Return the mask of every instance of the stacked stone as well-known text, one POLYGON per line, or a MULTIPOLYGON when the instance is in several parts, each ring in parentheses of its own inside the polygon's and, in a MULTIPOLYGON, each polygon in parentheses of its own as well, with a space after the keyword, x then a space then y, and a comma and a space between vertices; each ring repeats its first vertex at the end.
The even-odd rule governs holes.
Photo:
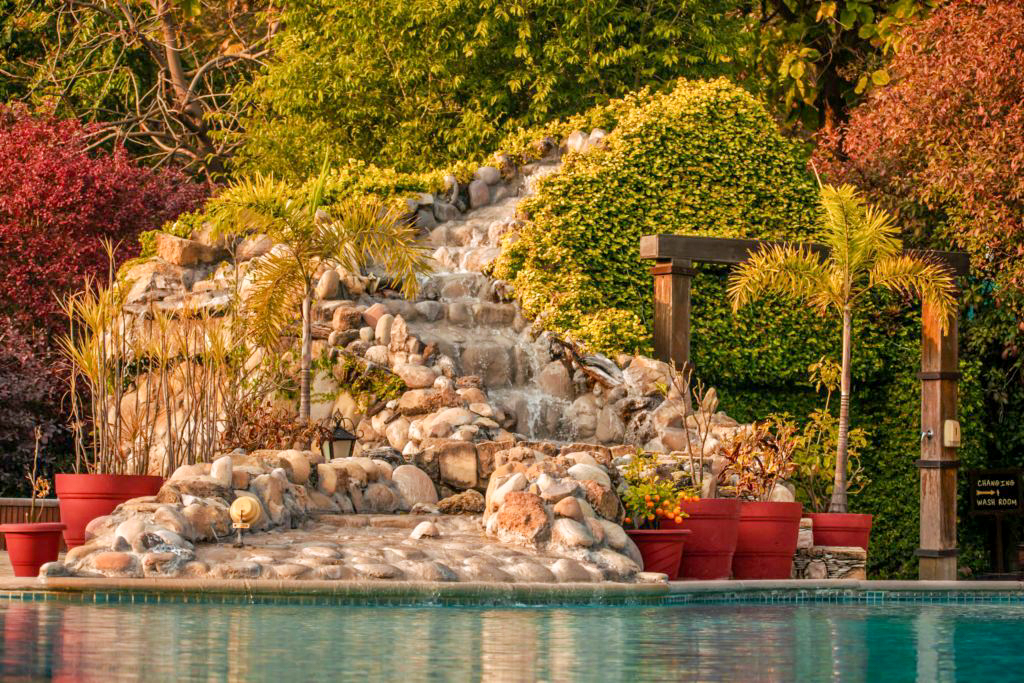
POLYGON ((598 451, 577 451, 551 457, 539 450, 525 446, 516 446, 493 454, 496 468, 489 481, 485 498, 484 520, 487 535, 503 542, 526 547, 554 549, 567 555, 567 561, 590 563, 601 568, 609 580, 629 579, 642 570, 643 561, 637 548, 620 525, 622 508, 612 480, 617 473, 610 466, 609 454, 598 451))
POLYGON ((238 451, 209 463, 182 466, 168 479, 156 496, 137 498, 122 504, 110 515, 92 519, 86 530, 86 544, 69 550, 63 564, 47 567, 48 574, 123 576, 199 576, 211 569, 195 561, 195 543, 224 541, 233 535, 229 509, 235 498, 248 497, 256 501, 261 514, 251 525, 251 532, 297 528, 313 516, 343 513, 390 514, 437 503, 437 491, 427 475, 414 466, 406 464, 395 467, 385 460, 362 457, 340 458, 324 463, 321 455, 310 451, 287 450, 283 451, 260 450, 249 453, 238 451))
POLYGON ((867 552, 861 547, 817 546, 813 545, 813 521, 809 518, 802 518, 798 546, 793 559, 792 579, 866 579, 867 552))
MULTIPOLYGON (((495 452, 501 491, 491 491, 493 533, 515 542, 516 525, 500 521, 520 515, 515 498, 537 496, 542 514, 551 518, 545 529, 531 536, 532 547, 519 549, 483 536, 479 517, 465 514, 484 510, 484 497, 473 490, 439 501, 431 478, 414 466, 365 457, 339 458, 325 463, 317 453, 299 450, 236 452, 206 464, 181 466, 155 496, 133 499, 87 525, 85 544, 69 550, 63 561, 44 565, 42 576, 157 578, 392 580, 522 582, 571 582, 659 580, 639 572, 639 554, 616 522, 621 510, 608 473, 586 452, 550 457, 522 446, 495 452), (230 503, 243 496, 255 500, 260 515, 244 533, 245 547, 234 547, 230 503)), ((607 461, 609 453, 596 453, 607 461)))

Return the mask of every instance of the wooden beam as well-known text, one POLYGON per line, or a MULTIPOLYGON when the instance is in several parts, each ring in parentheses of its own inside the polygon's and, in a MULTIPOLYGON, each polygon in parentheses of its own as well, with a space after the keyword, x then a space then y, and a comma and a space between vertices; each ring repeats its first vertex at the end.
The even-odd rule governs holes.
MULTIPOLYGON (((640 254, 641 258, 659 261, 682 260, 726 265, 737 264, 746 260, 750 254, 763 246, 784 243, 746 239, 682 236, 674 235, 651 235, 640 238, 640 254)), ((957 276, 967 275, 969 269, 969 256, 963 252, 950 252, 927 250, 906 249, 906 253, 932 259, 944 264, 957 276)), ((830 252, 826 246, 814 243, 805 243, 802 245, 823 256, 830 252)))
POLYGON ((691 279, 694 274, 691 262, 676 260, 657 263, 651 270, 654 280, 654 336, 655 358, 673 364, 682 369, 686 367, 690 359, 690 302, 691 279))
POLYGON ((957 448, 944 445, 944 421, 957 419, 957 390, 959 374, 957 320, 953 320, 943 335, 941 328, 941 320, 932 307, 925 304, 922 308, 921 417, 920 459, 918 463, 920 475, 920 546, 917 552, 919 559, 919 578, 923 580, 955 580, 957 576, 957 448))

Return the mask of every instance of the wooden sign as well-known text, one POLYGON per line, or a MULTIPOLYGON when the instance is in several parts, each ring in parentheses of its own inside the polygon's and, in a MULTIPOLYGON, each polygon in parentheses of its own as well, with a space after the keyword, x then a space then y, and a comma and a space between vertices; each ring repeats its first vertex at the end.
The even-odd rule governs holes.
POLYGON ((971 511, 976 514, 1021 514, 1024 510, 1021 492, 1021 469, 1002 469, 1000 470, 975 470, 970 472, 970 489, 971 511))

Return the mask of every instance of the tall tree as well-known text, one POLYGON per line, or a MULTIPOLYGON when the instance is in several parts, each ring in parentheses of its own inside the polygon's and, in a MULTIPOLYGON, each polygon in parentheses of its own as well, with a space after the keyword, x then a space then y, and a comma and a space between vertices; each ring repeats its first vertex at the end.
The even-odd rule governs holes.
POLYGON ((903 253, 897 226, 887 212, 868 206, 850 184, 838 187, 824 186, 821 195, 822 219, 822 241, 830 250, 824 258, 805 246, 765 246, 736 268, 730 278, 728 291, 734 310, 768 294, 796 297, 822 313, 830 311, 840 314, 842 325, 840 404, 836 463, 830 512, 847 512, 847 479, 853 344, 852 331, 854 314, 874 290, 886 290, 916 295, 941 315, 944 328, 956 310, 955 287, 950 273, 940 265, 903 253))
POLYGON ((865 102, 853 110, 848 125, 822 141, 815 162, 832 180, 857 183, 875 200, 897 212, 909 238, 923 246, 966 249, 972 256, 972 271, 979 278, 964 291, 973 320, 965 335, 965 344, 985 356, 983 371, 989 395, 999 406, 997 418, 1024 381, 1024 209, 1024 41, 1024 5, 1016 0, 957 0, 942 7, 925 20, 907 29, 889 67, 894 83, 873 93, 865 102))
POLYGON ((230 96, 231 88, 251 73, 269 53, 269 44, 278 26, 276 10, 267 1, 219 0, 63 0, 56 10, 41 10, 35 2, 16 3, 9 24, 31 27, 42 49, 21 54, 5 70, 33 102, 54 101, 58 114, 100 124, 90 130, 94 144, 124 144, 156 163, 175 163, 211 177, 222 171, 235 143, 221 134, 238 126, 239 102, 230 96))
POLYGON ((759 11, 755 13, 759 20, 758 44, 755 64, 757 75, 752 84, 754 88, 764 88, 770 99, 779 107, 784 118, 801 123, 807 130, 830 129, 846 120, 848 111, 865 92, 890 82, 885 62, 899 43, 903 27, 921 18, 941 0, 762 0, 759 11))
POLYGON ((734 0, 588 0, 347 0, 298 0, 288 5, 273 60, 244 93, 255 106, 245 125, 242 167, 305 177, 314 174, 316 161, 327 150, 337 159, 353 158, 417 170, 488 154, 507 132, 587 110, 590 106, 648 85, 658 85, 681 75, 699 77, 735 71, 738 64, 744 19, 734 0))

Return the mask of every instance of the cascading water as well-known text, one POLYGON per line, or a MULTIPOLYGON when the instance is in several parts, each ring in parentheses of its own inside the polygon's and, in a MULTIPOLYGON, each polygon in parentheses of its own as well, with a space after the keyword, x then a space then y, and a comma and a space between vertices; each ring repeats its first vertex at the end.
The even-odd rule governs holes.
POLYGON ((537 179, 558 171, 561 165, 558 160, 549 160, 524 169, 518 181, 505 189, 512 195, 434 227, 423 240, 433 250, 434 272, 422 280, 419 298, 410 302, 409 330, 427 344, 434 344, 440 352, 454 360, 458 374, 481 376, 490 402, 508 415, 516 416, 514 431, 527 438, 565 440, 573 437, 564 415, 571 402, 571 394, 558 395, 547 390, 537 379, 542 368, 553 359, 545 337, 535 340, 508 287, 481 273, 499 254, 501 237, 516 226, 516 206, 521 199, 535 191, 537 179))

